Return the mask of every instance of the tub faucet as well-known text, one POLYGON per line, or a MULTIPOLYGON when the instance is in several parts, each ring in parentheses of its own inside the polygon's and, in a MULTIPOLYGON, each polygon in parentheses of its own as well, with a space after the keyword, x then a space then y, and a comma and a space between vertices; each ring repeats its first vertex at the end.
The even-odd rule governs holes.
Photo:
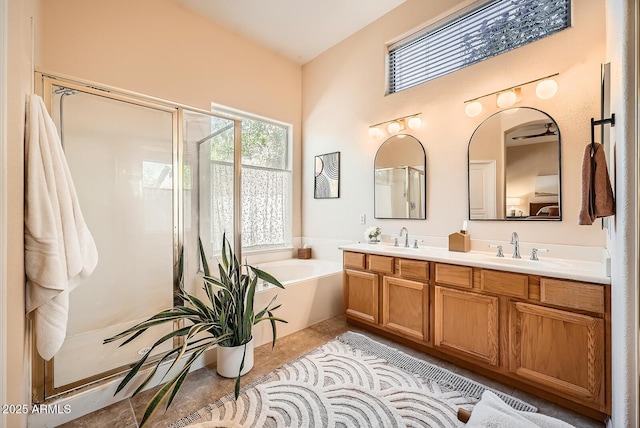
POLYGON ((408 231, 406 227, 402 227, 401 231, 400 232, 399 237, 402 237, 403 232, 405 232, 405 242, 404 247, 409 248, 409 238, 408 231))
POLYGON ((512 258, 520 259, 521 257, 520 253, 519 238, 517 233, 513 231, 511 238, 510 244, 514 244, 514 252, 512 258))

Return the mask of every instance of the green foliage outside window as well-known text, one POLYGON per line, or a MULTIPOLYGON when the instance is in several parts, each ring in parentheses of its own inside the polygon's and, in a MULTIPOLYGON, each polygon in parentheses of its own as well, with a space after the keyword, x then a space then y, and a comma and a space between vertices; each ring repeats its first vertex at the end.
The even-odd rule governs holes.
MULTIPOLYGON (((287 160, 287 129, 282 126, 250 119, 242 119, 242 164, 246 165, 259 166, 278 169, 288 169, 287 160)), ((211 161, 233 162, 234 145, 233 136, 234 138, 233 128, 229 127, 228 131, 221 133, 214 138, 211 150, 211 161)), ((213 118, 213 129, 219 129, 229 125, 228 120, 213 118)))

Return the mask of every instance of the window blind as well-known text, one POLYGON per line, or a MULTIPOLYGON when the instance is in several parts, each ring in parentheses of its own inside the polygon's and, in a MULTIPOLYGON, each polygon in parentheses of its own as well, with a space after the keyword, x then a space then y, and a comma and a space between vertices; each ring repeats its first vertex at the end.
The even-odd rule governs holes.
POLYGON ((450 20, 434 28, 425 30, 390 46, 388 57, 388 93, 394 93, 436 78, 540 39, 570 27, 571 13, 571 0, 494 0, 450 20))

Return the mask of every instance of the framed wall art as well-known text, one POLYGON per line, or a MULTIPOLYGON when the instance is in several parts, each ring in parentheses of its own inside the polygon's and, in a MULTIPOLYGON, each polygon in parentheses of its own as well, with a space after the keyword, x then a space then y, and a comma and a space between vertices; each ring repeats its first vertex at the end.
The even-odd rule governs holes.
POLYGON ((315 156, 314 181, 314 199, 339 198, 340 178, 340 152, 334 152, 315 156))

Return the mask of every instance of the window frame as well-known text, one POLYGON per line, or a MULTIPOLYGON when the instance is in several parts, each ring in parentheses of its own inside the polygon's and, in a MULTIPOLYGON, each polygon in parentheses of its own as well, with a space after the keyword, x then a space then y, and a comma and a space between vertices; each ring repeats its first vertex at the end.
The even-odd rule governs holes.
POLYGON ((439 16, 427 23, 422 25, 411 31, 402 35, 387 43, 385 47, 385 96, 395 94, 422 84, 439 78, 494 57, 511 51, 547 37, 572 27, 573 21, 573 0, 566 0, 567 4, 567 26, 562 29, 535 39, 521 45, 509 49, 494 55, 486 57, 434 77, 429 77, 422 79, 418 82, 402 88, 392 90, 392 84, 391 55, 394 50, 415 42, 424 37, 432 33, 436 33, 440 30, 466 17, 472 15, 479 10, 491 6, 492 3, 497 3, 504 0, 474 0, 466 3, 459 8, 450 10, 439 16))
MULTIPOLYGON (((245 120, 252 120, 284 128, 286 133, 286 145, 285 150, 286 168, 283 169, 250 165, 245 165, 248 167, 253 167, 261 169, 268 169, 282 171, 288 171, 290 175, 289 185, 287 190, 288 196, 288 201, 285 214, 285 241, 284 245, 265 248, 241 247, 241 254, 246 255, 253 255, 277 252, 293 249, 293 136, 293 125, 288 123, 270 118, 211 102, 211 112, 215 114, 221 114, 241 122, 245 120)), ((240 167, 238 175, 242 178, 242 170, 244 166, 242 163, 242 130, 240 129, 240 138, 235 141, 234 151, 239 151, 240 155, 235 158, 241 161, 233 168, 240 167)), ((239 206, 234 208, 237 214, 241 216, 242 202, 243 198, 240 188, 240 197, 239 206)), ((242 225, 242 216, 239 223, 240 230, 234 232, 241 233, 242 225)))

